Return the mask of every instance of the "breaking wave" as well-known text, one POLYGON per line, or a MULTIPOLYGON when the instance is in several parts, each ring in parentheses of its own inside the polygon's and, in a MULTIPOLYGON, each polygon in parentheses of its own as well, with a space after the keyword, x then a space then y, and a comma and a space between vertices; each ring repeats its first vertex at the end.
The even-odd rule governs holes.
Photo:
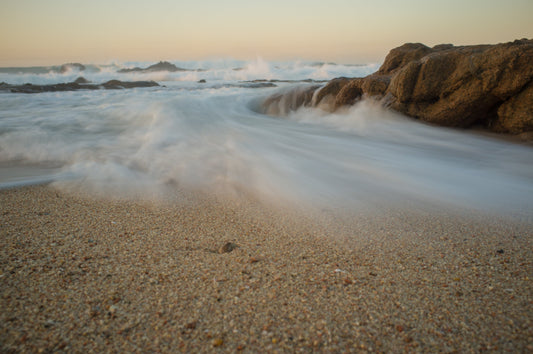
MULTIPOLYGON (((181 72, 126 73, 123 79, 164 79, 161 87, 113 91, 82 91, 29 95, 1 93, 0 124, 0 187, 54 180, 59 187, 68 185, 103 194, 132 194, 158 195, 168 189, 195 189, 235 195, 252 195, 264 201, 342 208, 367 208, 387 204, 443 205, 533 215, 533 156, 531 148, 469 133, 423 125, 365 101, 341 112, 334 113, 308 108, 287 111, 284 118, 268 116, 256 110, 256 104, 280 90, 293 88, 297 81, 330 79, 337 76, 363 76, 374 70, 375 66, 342 66, 331 64, 221 61, 207 62, 179 62, 176 66, 195 69, 181 72), (267 82, 274 85, 253 85, 267 82)), ((0 81, 56 81, 82 75, 95 82, 117 77, 120 66, 115 64, 76 72, 15 73, 0 71, 0 81)))

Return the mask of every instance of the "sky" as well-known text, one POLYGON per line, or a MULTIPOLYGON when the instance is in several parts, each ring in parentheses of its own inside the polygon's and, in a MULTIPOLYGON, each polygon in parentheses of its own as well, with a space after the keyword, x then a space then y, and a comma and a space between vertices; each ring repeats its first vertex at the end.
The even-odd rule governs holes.
POLYGON ((293 60, 304 59, 356 64, 382 61, 390 49, 408 42, 420 42, 430 46, 443 43, 452 43, 457 45, 501 43, 521 38, 533 38, 533 0, 527 0, 387 0, 149 0, 0 0, 0 66, 52 65, 73 62, 101 64, 118 61, 198 60, 219 57, 241 59, 293 60))

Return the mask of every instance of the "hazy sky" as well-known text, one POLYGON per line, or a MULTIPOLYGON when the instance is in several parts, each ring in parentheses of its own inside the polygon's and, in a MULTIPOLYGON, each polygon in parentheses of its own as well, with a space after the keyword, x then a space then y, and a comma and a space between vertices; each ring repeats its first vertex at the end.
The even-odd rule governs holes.
POLYGON ((506 42, 519 38, 533 38, 533 0, 447 0, 441 1, 419 0, 208 0, 0 0, 0 66, 61 64, 67 62, 104 63, 116 60, 186 60, 218 57, 247 58, 329 60, 345 63, 380 62, 390 49, 406 42, 421 42, 431 46, 440 43, 469 44, 506 42))

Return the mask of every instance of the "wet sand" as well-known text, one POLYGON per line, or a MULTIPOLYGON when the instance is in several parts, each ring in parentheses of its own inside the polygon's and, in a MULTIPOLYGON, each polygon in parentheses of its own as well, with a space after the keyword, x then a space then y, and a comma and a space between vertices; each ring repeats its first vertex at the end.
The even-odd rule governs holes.
POLYGON ((104 200, 68 193, 47 185, 0 190, 0 352, 238 352, 358 352, 362 351, 407 352, 491 351, 532 352, 533 344, 533 222, 441 210, 407 209, 354 213, 323 209, 312 213, 285 210, 250 201, 192 195, 164 201, 104 200))

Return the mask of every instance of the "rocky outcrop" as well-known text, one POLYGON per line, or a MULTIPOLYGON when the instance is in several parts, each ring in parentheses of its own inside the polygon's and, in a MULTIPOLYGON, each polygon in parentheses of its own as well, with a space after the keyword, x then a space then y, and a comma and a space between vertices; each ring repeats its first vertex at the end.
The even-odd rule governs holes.
POLYGON ((430 48, 422 44, 418 43, 408 43, 396 48, 392 49, 387 56, 384 62, 380 68, 377 73, 381 75, 388 75, 393 73, 413 61, 419 60, 433 51, 430 48))
POLYGON ((59 71, 60 73, 64 73, 75 70, 82 71, 84 71, 86 68, 83 64, 79 63, 66 63, 68 64, 64 64, 59 67, 59 71))
POLYGON ((379 101, 385 106, 420 120, 437 125, 466 128, 474 126, 482 126, 492 131, 516 134, 533 130, 533 40, 524 39, 508 43, 495 45, 464 46, 440 45, 430 48, 422 44, 406 44, 390 51, 383 64, 377 72, 364 78, 348 79, 344 78, 334 79, 314 94, 313 105, 332 110, 347 105, 353 104, 365 96, 379 101))
POLYGON ((150 66, 146 68, 138 68, 140 67, 121 69, 117 71, 120 73, 140 72, 144 73, 148 72, 165 71, 172 72, 183 71, 187 71, 187 69, 180 68, 168 62, 161 61, 158 63, 150 66))
POLYGON ((100 85, 105 89, 122 89, 141 88, 158 86, 160 85, 156 82, 152 81, 131 81, 133 82, 126 81, 114 80, 110 80, 100 85))
POLYGON ((316 102, 321 102, 325 104, 331 105, 335 100, 338 94, 350 81, 355 80, 343 77, 341 78, 333 79, 325 86, 317 92, 316 99, 315 97, 316 102))
POLYGON ((77 78, 74 82, 74 83, 81 84, 87 84, 91 83, 90 81, 81 76, 77 78))
MULTIPOLYGON (((405 114, 433 124, 457 127, 468 127, 474 125, 483 125, 493 130, 520 133, 524 129, 533 130, 533 125, 516 130, 510 125, 503 124, 498 114, 499 107, 516 98, 533 80, 533 41, 517 41, 503 45, 460 47, 434 51, 418 60, 412 61, 393 75, 388 91, 391 97, 390 107, 405 114)), ((518 108, 522 106, 523 100, 518 100, 512 106, 518 108)))
POLYGON ((499 107, 497 112, 498 120, 494 123, 497 130, 513 132, 519 133, 527 131, 533 131, 533 82, 530 82, 528 86, 522 91, 501 105, 499 107))
POLYGON ((150 87, 159 86, 159 84, 153 81, 137 81, 131 82, 115 80, 111 80, 101 84, 92 84, 87 80, 82 77, 78 77, 74 82, 45 85, 23 84, 25 85, 11 85, 4 83, 0 83, 0 90, 15 93, 32 93, 53 92, 66 91, 87 90, 110 89, 127 89, 139 87, 150 87))

